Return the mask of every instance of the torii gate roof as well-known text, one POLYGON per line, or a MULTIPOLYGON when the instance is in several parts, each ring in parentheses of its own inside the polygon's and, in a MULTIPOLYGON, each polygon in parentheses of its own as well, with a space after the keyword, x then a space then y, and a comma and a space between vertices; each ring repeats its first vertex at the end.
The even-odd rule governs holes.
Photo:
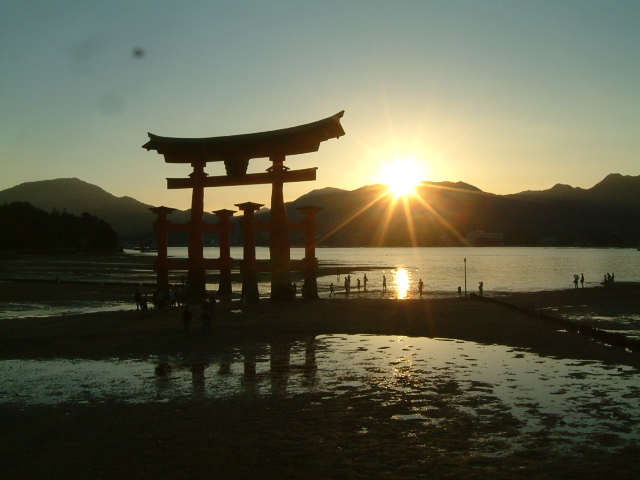
POLYGON ((155 150, 164 156, 167 163, 183 163, 220 161, 231 159, 245 159, 284 156, 308 153, 318 151, 321 142, 344 135, 345 133, 340 123, 340 118, 344 115, 344 110, 332 116, 312 123, 289 128, 257 133, 205 138, 182 138, 162 137, 148 133, 150 140, 142 147, 148 150, 155 150))

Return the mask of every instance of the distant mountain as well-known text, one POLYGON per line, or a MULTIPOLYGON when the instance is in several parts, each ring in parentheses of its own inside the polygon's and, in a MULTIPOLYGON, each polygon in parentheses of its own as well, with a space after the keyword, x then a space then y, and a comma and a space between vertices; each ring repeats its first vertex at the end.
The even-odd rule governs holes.
MULTIPOLYGON (((416 189, 417 197, 398 200, 387 194, 387 187, 383 185, 369 185, 350 191, 330 187, 314 190, 286 204, 289 221, 300 221, 304 216, 296 209, 306 206, 317 206, 323 208, 317 216, 319 244, 327 246, 434 246, 459 245, 470 233, 479 231, 503 233, 503 244, 512 245, 636 246, 640 241, 640 177, 611 174, 593 187, 585 189, 558 184, 545 191, 527 191, 511 195, 495 195, 463 182, 422 182, 416 189)), ((155 237, 152 230, 153 215, 147 210, 151 207, 129 197, 116 197, 96 186, 74 178, 25 183, 0 192, 0 204, 18 201, 26 201, 48 212, 54 209, 78 215, 87 212, 109 223, 122 239, 135 237, 147 241, 155 237)), ((241 216, 233 217, 232 243, 240 245, 242 240, 241 216)), ((170 216, 173 223, 187 223, 190 211, 176 211, 170 216)), ((186 234, 170 235, 172 244, 186 244, 186 234)), ((267 208, 257 212, 257 219, 267 220, 271 214, 267 208)), ((268 244, 268 232, 259 232, 258 243, 268 244)), ((298 234, 292 234, 293 243, 300 244, 304 239, 298 234)), ((215 235, 204 238, 207 243, 216 243, 215 235)), ((206 222, 214 222, 210 214, 206 214, 206 222)))
POLYGON ((640 176, 627 176, 615 173, 607 176, 600 182, 591 188, 587 189, 578 188, 567 185, 557 184, 549 190, 539 191, 528 191, 517 194, 511 195, 511 197, 555 201, 560 200, 564 201, 588 203, 612 206, 617 206, 623 208, 627 208, 631 207, 636 208, 640 207, 640 176))
POLYGON ((640 240, 640 178, 612 174, 590 189, 575 188, 567 185, 557 185, 548 190, 501 196, 483 192, 476 187, 462 182, 422 182, 416 190, 417 198, 394 202, 393 197, 385 194, 388 187, 381 185, 371 185, 352 191, 329 189, 316 190, 287 205, 290 220, 297 220, 302 217, 293 208, 311 203, 324 208, 318 215, 318 231, 322 245, 349 246, 422 246, 457 245, 473 232, 502 233, 504 245, 629 246, 636 246, 640 240))
POLYGON ((34 206, 48 212, 55 210, 61 213, 65 211, 70 214, 79 215, 86 212, 96 216, 110 224, 121 238, 127 237, 148 236, 152 234, 153 215, 148 210, 151 206, 140 202, 130 197, 117 197, 96 186, 75 178, 62 178, 52 180, 29 182, 18 185, 0 192, 0 204, 15 202, 28 202, 34 206))
POLYGON ((610 174, 592 188, 587 191, 589 199, 593 202, 599 202, 603 204, 620 206, 621 207, 640 207, 640 176, 625 176, 618 174, 610 174))

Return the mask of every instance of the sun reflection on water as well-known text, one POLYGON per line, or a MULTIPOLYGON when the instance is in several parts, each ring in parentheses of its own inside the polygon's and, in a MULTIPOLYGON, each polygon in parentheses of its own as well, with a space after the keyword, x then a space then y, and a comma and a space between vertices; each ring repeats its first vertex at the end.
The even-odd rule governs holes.
POLYGON ((410 279, 409 272, 405 268, 401 267, 394 271, 394 283, 396 287, 396 295, 398 299, 404 299, 408 298, 410 286, 410 279))

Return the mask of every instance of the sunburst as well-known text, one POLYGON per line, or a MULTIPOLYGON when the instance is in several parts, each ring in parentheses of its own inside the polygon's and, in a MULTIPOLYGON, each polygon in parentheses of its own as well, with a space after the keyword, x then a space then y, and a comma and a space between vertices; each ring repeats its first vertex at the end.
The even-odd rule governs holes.
POLYGON ((421 182, 425 173, 425 165, 416 162, 411 158, 407 159, 397 159, 392 162, 382 164, 382 171, 378 179, 382 183, 389 186, 389 192, 397 197, 410 195, 415 193, 415 189, 421 182))

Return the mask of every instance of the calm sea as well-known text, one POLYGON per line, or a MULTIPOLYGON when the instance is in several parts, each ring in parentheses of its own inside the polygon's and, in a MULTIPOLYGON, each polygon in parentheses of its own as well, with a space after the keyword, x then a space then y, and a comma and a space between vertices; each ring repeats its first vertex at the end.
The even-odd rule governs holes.
MULTIPOLYGON (((330 283, 339 292, 343 290, 345 274, 350 274, 352 292, 355 288, 359 278, 363 284, 363 275, 368 275, 368 293, 381 292, 383 276, 387 278, 388 294, 397 298, 413 297, 417 292, 418 282, 422 278, 425 293, 449 295, 456 292, 459 285, 464 292, 466 279, 467 291, 477 291, 479 282, 483 282, 485 292, 539 291, 572 288, 573 274, 584 274, 586 287, 600 285, 606 273, 614 273, 616 281, 640 281, 640 252, 633 249, 534 248, 518 247, 470 247, 450 248, 320 248, 315 251, 323 273, 331 273, 318 278, 320 295, 328 294, 330 283), (341 275, 339 280, 336 273, 339 267, 341 275), (351 266, 356 271, 348 271, 351 266)), ((171 247, 168 255, 175 257, 187 257, 187 248, 171 247)), ((258 247, 257 252, 258 259, 269 259, 269 248, 258 247)), ((292 248, 291 259, 303 259, 304 248, 292 248)), ((218 248, 205 248, 205 258, 218 258, 218 248)), ((236 260, 242 259, 242 247, 232 248, 232 257, 236 260)), ((260 292, 268 295, 268 285, 260 285, 260 292)))

